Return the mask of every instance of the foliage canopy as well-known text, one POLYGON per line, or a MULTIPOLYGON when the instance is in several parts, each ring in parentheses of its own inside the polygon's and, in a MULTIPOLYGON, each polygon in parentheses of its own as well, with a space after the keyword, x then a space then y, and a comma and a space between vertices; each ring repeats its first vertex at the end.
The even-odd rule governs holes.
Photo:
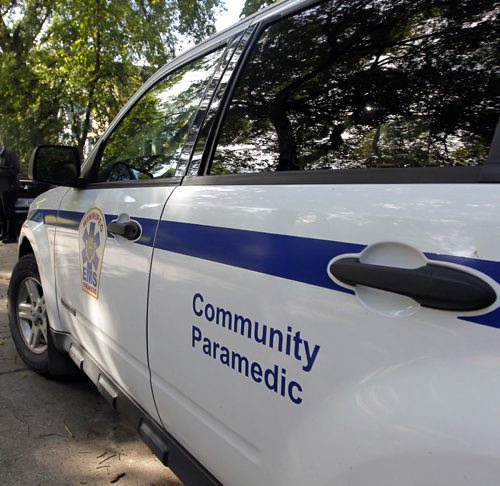
POLYGON ((42 143, 66 143, 76 145, 83 151, 89 139, 106 127, 124 103, 151 74, 175 55, 180 36, 199 42, 214 32, 214 19, 224 2, 220 0, 0 0, 0 129, 7 144, 15 150, 25 165, 32 149, 42 143))

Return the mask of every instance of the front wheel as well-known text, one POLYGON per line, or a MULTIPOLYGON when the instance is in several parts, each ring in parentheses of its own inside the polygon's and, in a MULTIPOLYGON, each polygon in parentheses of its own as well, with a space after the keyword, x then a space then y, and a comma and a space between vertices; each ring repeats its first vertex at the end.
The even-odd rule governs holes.
POLYGON ((19 355, 29 368, 41 374, 55 376, 59 376, 72 373, 76 370, 70 359, 55 349, 51 341, 49 333, 49 324, 44 293, 36 261, 31 253, 20 258, 13 270, 8 290, 9 322, 12 337, 19 355))

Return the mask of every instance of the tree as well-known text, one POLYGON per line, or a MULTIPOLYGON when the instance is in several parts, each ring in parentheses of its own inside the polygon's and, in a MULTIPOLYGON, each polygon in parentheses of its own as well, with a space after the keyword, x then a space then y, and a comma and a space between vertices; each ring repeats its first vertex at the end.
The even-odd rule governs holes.
POLYGON ((130 96, 152 73, 175 55, 180 35, 198 42, 214 32, 214 15, 222 4, 222 0, 22 0, 3 0, 1 5, 0 40, 0 128, 8 142, 20 155, 25 163, 33 147, 40 143, 61 142, 76 144, 82 153, 93 131, 102 132, 130 96))
POLYGON ((24 162, 29 151, 43 140, 43 133, 57 131, 61 128, 54 105, 51 101, 52 95, 41 86, 33 67, 37 60, 34 47, 39 43, 39 38, 51 13, 50 1, 36 0, 20 3, 13 1, 2 1, 0 10, 0 130, 6 140, 18 153, 24 162))

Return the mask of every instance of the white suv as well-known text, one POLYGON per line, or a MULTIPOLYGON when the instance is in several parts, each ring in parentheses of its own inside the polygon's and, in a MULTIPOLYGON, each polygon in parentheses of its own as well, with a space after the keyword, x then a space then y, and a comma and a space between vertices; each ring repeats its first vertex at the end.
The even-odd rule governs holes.
POLYGON ((70 371, 73 362, 87 374, 113 406, 127 414, 151 449, 187 483, 242 485, 497 485, 500 477, 500 193, 497 184, 500 180, 498 3, 478 0, 333 0, 282 2, 243 21, 177 58, 154 75, 123 109, 81 167, 78 152, 72 147, 40 146, 30 161, 33 179, 59 186, 35 199, 21 233, 18 259, 9 290, 11 330, 21 357, 37 372, 55 375, 70 371))

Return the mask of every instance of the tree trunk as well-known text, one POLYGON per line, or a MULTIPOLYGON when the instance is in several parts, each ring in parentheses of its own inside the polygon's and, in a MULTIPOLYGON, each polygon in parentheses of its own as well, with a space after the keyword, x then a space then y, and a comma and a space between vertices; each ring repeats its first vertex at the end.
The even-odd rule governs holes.
POLYGON ((276 171, 299 170, 300 168, 297 162, 297 149, 295 137, 292 126, 286 112, 286 100, 287 94, 282 92, 277 95, 272 103, 269 107, 269 116, 275 128, 278 140, 279 157, 276 171))

